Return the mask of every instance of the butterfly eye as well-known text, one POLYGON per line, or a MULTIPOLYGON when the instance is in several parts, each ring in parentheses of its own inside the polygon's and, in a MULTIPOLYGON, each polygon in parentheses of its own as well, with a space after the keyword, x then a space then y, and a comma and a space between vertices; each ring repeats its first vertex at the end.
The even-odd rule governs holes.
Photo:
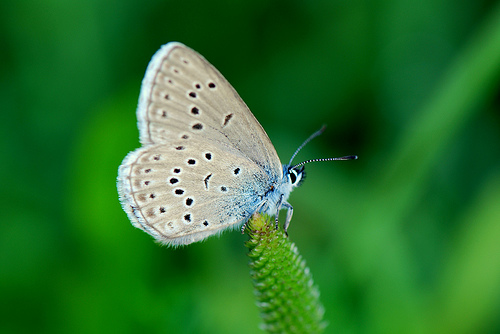
POLYGON ((290 182, 292 186, 296 187, 300 185, 304 181, 305 175, 304 169, 303 166, 302 166, 297 169, 290 169, 288 173, 290 182))

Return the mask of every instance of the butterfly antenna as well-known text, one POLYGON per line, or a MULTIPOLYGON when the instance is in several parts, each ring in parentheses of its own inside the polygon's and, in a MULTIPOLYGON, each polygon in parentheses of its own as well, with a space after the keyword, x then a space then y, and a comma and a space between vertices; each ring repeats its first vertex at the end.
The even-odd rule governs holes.
POLYGON ((318 136, 321 135, 326 128, 326 125, 323 125, 319 130, 314 133, 302 143, 292 156, 290 160, 289 165, 291 165, 293 160, 300 150, 313 139, 318 136))
POLYGON ((291 169, 295 169, 295 168, 299 167, 308 163, 315 162, 328 161, 347 160, 354 160, 358 159, 358 156, 356 155, 350 155, 348 156, 332 158, 325 158, 313 159, 302 162, 292 167, 291 169))

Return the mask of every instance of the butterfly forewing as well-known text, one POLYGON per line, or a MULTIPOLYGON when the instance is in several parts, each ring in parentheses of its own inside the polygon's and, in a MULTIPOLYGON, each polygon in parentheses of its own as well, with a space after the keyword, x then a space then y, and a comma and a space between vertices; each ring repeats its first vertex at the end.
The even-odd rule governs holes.
POLYGON ((229 82, 204 58, 193 50, 179 43, 169 43, 160 49, 154 56, 149 66, 142 86, 138 113, 141 142, 145 144, 169 142, 176 139, 209 141, 217 145, 234 148, 275 177, 281 177, 281 165, 277 154, 268 136, 229 82))

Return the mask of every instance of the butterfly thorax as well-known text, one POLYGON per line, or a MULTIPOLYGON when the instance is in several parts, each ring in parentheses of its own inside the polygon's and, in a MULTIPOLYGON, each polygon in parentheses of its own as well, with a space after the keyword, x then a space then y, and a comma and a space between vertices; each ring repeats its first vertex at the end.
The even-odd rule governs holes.
POLYGON ((276 215, 285 201, 286 203, 293 189, 301 185, 305 177, 304 167, 302 166, 296 169, 289 165, 283 165, 283 174, 282 178, 269 188, 263 199, 264 202, 259 212, 265 213, 271 215, 276 215))

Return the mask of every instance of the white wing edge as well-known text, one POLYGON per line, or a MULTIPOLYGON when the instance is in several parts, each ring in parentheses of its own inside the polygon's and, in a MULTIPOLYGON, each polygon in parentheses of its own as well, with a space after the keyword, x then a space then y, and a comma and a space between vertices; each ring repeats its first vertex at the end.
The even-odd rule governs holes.
POLYGON ((119 195, 119 199, 123 209, 126 212, 129 219, 134 226, 143 230, 154 237, 157 240, 161 240, 165 238, 156 230, 147 225, 145 218, 133 211, 135 202, 132 196, 132 192, 130 180, 131 168, 131 164, 137 160, 139 153, 142 149, 142 147, 134 151, 129 152, 122 162, 123 163, 119 166, 117 182, 117 187, 119 195))
POLYGON ((160 68, 164 60, 172 50, 178 47, 190 49, 180 42, 169 42, 169 43, 162 45, 158 51, 153 56, 147 67, 141 86, 138 105, 136 113, 138 121, 138 125, 140 137, 140 141, 142 145, 152 144, 149 138, 146 116, 147 108, 148 104, 150 103, 153 84, 160 68))

